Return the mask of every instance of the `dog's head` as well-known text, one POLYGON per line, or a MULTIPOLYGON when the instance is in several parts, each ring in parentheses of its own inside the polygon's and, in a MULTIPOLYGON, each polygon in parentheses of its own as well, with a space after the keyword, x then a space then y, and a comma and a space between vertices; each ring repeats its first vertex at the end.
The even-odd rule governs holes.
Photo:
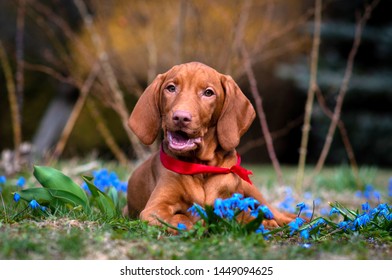
POLYGON ((172 153, 180 155, 202 148, 208 142, 214 141, 226 151, 232 150, 239 144, 240 138, 249 127, 255 116, 255 112, 251 104, 231 77, 219 73, 215 70, 201 63, 193 62, 175 66, 165 73, 158 75, 152 83, 147 88, 138 101, 129 119, 129 125, 132 130, 144 144, 149 145, 155 140, 161 128, 164 132, 164 140, 172 153))

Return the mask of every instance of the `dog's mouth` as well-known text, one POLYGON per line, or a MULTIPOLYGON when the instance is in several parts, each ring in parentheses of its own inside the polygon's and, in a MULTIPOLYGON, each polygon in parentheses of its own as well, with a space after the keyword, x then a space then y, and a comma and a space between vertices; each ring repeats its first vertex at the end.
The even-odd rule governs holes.
POLYGON ((201 143, 202 139, 201 137, 192 138, 185 132, 180 130, 178 131, 167 131, 167 137, 169 148, 172 150, 182 152, 193 150, 197 147, 197 145, 201 143))

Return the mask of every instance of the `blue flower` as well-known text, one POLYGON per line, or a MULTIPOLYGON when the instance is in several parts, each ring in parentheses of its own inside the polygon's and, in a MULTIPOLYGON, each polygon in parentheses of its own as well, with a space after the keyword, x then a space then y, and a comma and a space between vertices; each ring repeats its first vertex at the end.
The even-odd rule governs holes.
POLYGON ((48 210, 47 209, 45 206, 41 206, 41 210, 44 211, 48 210))
POLYGON ((290 235, 291 235, 297 231, 298 231, 300 227, 304 224, 305 220, 299 217, 297 217, 297 218, 290 222, 288 225, 289 226, 291 230, 290 235))
POLYGON ((267 228, 266 230, 264 226, 262 223, 256 231, 256 233, 259 233, 266 234, 270 232, 267 228))
POLYGON ((301 210, 305 209, 306 206, 304 202, 301 202, 297 204, 296 207, 299 208, 299 211, 303 211, 301 210))
POLYGON ((35 209, 41 206, 39 204, 36 200, 31 200, 29 203, 30 208, 35 209))
POLYGON ((349 223, 346 221, 341 221, 343 222, 339 222, 338 225, 339 228, 345 230, 345 231, 349 229, 350 227, 349 223))
POLYGON ((354 225, 357 229, 357 227, 362 227, 366 225, 366 224, 370 222, 370 218, 368 213, 364 213, 359 215, 358 215, 356 219, 354 221, 354 225))
POLYGON ((239 207, 238 207, 241 211, 245 211, 246 213, 249 209, 254 210, 256 205, 260 203, 255 199, 251 197, 246 197, 248 198, 243 199, 239 205, 239 207))
POLYGON ((312 245, 309 243, 305 243, 301 245, 303 246, 302 247, 306 249, 309 249, 312 245))
POLYGON ((182 223, 178 223, 177 226, 178 230, 181 230, 182 231, 187 229, 186 225, 182 223))
POLYGON ((20 200, 20 195, 18 193, 14 193, 13 199, 16 203, 17 202, 20 200))
POLYGON ((274 218, 274 216, 273 214, 270 210, 266 205, 261 205, 257 208, 260 209, 262 211, 265 217, 265 218, 270 220, 274 218))
POLYGON ((301 202, 297 204, 296 207, 300 209, 299 210, 298 216, 301 214, 302 210, 306 209, 307 207, 305 203, 303 202, 301 202))
POLYGON ((196 217, 200 217, 200 214, 205 217, 207 216, 207 215, 204 209, 199 205, 195 203, 194 204, 194 205, 188 209, 188 212, 191 212, 191 215, 196 217))
POLYGON ((374 190, 374 186, 368 184, 368 185, 365 186, 365 191, 364 189, 363 196, 368 200, 370 200, 372 197, 374 190))
POLYGON ((339 214, 340 214, 340 211, 334 207, 332 207, 332 209, 330 211, 329 215, 331 216, 336 213, 339 214))
POLYGON ((5 184, 7 180, 5 176, 3 175, 1 176, 0 177, 0 184, 5 184))
POLYGON ((362 210, 368 212, 369 210, 369 204, 367 201, 366 203, 362 204, 362 210))
POLYGON ((285 199, 281 202, 279 203, 278 207, 283 210, 287 212, 293 213, 297 211, 296 210, 293 206, 295 200, 292 194, 293 192, 291 187, 286 187, 286 195, 285 199))
POLYGON ((225 214, 225 208, 223 200, 219 198, 217 198, 214 203, 214 213, 218 216, 222 218, 225 214))
POLYGON ((16 183, 16 186, 21 187, 23 187, 25 185, 26 181, 26 179, 22 176, 20 177, 19 177, 16 183))
MULTIPOLYGON (((92 174, 94 178, 93 183, 96 187, 102 191, 104 191, 109 188, 113 187, 119 192, 126 192, 127 190, 127 182, 124 182, 120 181, 120 180, 115 172, 110 172, 106 169, 104 168, 102 169, 93 171, 92 174)), ((88 187, 85 183, 82 183, 82 188, 88 192, 89 192, 88 187)))
POLYGON ((318 226, 326 224, 326 221, 322 218, 320 218, 320 219, 316 221, 313 225, 313 227, 318 227, 318 226))
POLYGON ((375 190, 373 193, 374 198, 378 201, 382 200, 381 199, 381 193, 380 192, 375 190))
POLYGON ((386 208, 386 204, 379 204, 377 207, 372 209, 369 213, 370 216, 373 217, 377 215, 378 216, 382 217, 386 217, 386 216, 389 212, 387 206, 386 208))
POLYGON ((300 236, 304 239, 309 239, 310 233, 309 235, 309 230, 305 229, 300 231, 300 236))
POLYGON ((266 205, 259 205, 256 209, 251 211, 251 216, 256 217, 258 216, 260 212, 262 212, 265 218, 270 220, 274 218, 274 216, 272 212, 270 210, 266 205))

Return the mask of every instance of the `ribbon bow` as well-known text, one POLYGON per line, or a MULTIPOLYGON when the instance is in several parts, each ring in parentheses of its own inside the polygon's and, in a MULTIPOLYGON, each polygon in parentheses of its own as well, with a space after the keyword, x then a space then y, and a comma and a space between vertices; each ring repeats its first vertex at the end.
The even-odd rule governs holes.
POLYGON ((241 157, 237 154, 237 163, 230 168, 211 166, 205 165, 203 164, 191 163, 179 160, 172 157, 165 153, 161 146, 160 153, 160 158, 161 162, 165 168, 174 172, 181 174, 188 175, 192 175, 204 173, 223 174, 233 173, 238 175, 240 178, 249 183, 252 184, 251 179, 250 181, 249 175, 253 174, 252 171, 246 169, 240 166, 241 161, 241 157))

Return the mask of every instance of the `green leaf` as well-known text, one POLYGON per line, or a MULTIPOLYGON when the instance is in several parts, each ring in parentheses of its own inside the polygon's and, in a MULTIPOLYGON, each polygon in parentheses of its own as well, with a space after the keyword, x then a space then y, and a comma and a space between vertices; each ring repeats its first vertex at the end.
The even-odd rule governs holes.
POLYGON ((48 205, 54 202, 54 198, 47 189, 41 188, 31 188, 29 189, 25 189, 18 192, 17 192, 20 196, 20 198, 28 202, 32 200, 36 200, 40 205, 48 205))
POLYGON ((119 197, 118 192, 116 188, 112 186, 113 187, 110 187, 108 191, 108 195, 111 199, 112 200, 117 211, 120 212, 119 197))
POLYGON ((40 182, 43 187, 49 191, 52 196, 57 198, 61 202, 75 206, 81 205, 86 212, 90 209, 88 199, 86 194, 78 184, 77 184, 70 178, 54 168, 42 166, 34 166, 34 175, 36 179, 40 182))
POLYGON ((92 178, 87 176, 82 176, 83 179, 86 183, 93 197, 97 203, 98 208, 108 217, 114 217, 118 215, 119 214, 113 201, 108 195, 101 191, 91 182, 92 178))
POLYGON ((68 191, 58 190, 48 189, 48 191, 52 196, 60 201, 64 204, 69 204, 73 206, 73 207, 80 206, 84 207, 83 206, 85 202, 78 196, 73 193, 68 191))

